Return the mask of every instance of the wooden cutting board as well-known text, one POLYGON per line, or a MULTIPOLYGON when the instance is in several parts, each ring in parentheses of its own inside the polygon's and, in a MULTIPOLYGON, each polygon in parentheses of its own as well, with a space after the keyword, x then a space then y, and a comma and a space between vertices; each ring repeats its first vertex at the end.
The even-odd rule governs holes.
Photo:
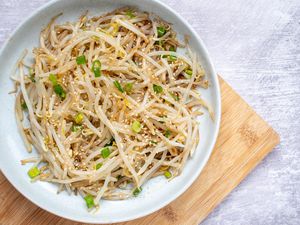
MULTIPOLYGON (((206 166, 199 177, 187 191, 174 201, 162 209, 148 216, 130 222, 120 223, 118 225, 150 225, 154 224, 165 225, 195 225, 200 223, 241 181, 279 142, 279 135, 260 117, 251 108, 225 81, 220 78, 220 82, 222 95, 222 115, 220 133, 214 150, 206 166)), ((23 197, 6 179, 0 172, 0 225, 15 225, 28 224, 33 225, 54 224, 75 225, 80 224, 56 216, 41 209, 23 197)))

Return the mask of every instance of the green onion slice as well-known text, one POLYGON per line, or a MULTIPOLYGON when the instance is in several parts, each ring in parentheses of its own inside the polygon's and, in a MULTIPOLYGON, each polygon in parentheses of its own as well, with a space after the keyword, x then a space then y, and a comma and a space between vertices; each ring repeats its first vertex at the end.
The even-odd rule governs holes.
POLYGON ((98 163, 97 165, 96 163, 96 170, 100 169, 101 168, 103 164, 102 163, 98 163))
POLYGON ((21 104, 21 108, 24 110, 27 110, 28 108, 26 102, 25 101, 21 104))
POLYGON ((191 69, 187 69, 183 71, 190 77, 192 76, 193 71, 191 69))
POLYGON ((111 153, 109 147, 104 147, 106 148, 102 148, 101 153, 102 157, 104 158, 108 158, 111 153))
POLYGON ((76 132, 82 129, 82 125, 72 125, 71 130, 72 132, 76 132))
POLYGON ((63 101, 66 97, 66 93, 60 84, 57 84, 53 86, 54 91, 63 101))
POLYGON ((85 196, 84 199, 88 208, 93 208, 91 207, 95 206, 94 199, 92 195, 89 194, 85 196))
POLYGON ((78 56, 76 59, 76 61, 77 65, 81 65, 86 64, 86 59, 84 55, 80 55, 82 56, 78 56))
POLYGON ((50 74, 49 77, 50 82, 51 80, 52 85, 57 85, 57 76, 54 74, 50 74))
POLYGON ((164 176, 168 179, 172 177, 172 176, 171 172, 167 171, 165 171, 164 176))
POLYGON ((124 90, 121 85, 118 81, 115 81, 113 82, 116 88, 122 93, 124 93, 124 90))
POLYGON ((81 124, 83 122, 84 116, 82 113, 77 113, 74 118, 74 120, 76 123, 77 124, 81 124))
POLYGON ((132 124, 132 128, 131 126, 133 132, 138 133, 141 131, 142 127, 140 123, 140 122, 135 120, 132 124))
POLYGON ((134 13, 131 9, 126 11, 126 15, 131 19, 135 17, 136 16, 132 13, 134 13))
POLYGON ((35 73, 33 68, 30 68, 29 71, 29 79, 33 82, 35 82, 35 76, 34 75, 35 73))
POLYGON ((92 70, 95 76, 96 77, 100 77, 101 75, 101 62, 99 60, 95 60, 92 65, 92 70))
POLYGON ((164 134, 165 137, 169 138, 171 135, 171 131, 168 129, 167 129, 164 134))
POLYGON ((177 60, 177 57, 173 55, 162 55, 162 58, 168 58, 166 59, 173 62, 177 60))
POLYGON ((179 96, 177 94, 170 92, 169 93, 171 96, 175 101, 179 101, 179 96))
POLYGON ((157 41, 156 42, 155 40, 154 45, 157 45, 162 46, 165 42, 161 40, 157 41))
POLYGON ((30 178, 34 178, 39 175, 40 175, 41 171, 37 168, 39 167, 34 166, 36 167, 32 167, 28 172, 28 174, 30 178))
POLYGON ((133 194, 135 197, 139 195, 142 190, 142 188, 141 187, 137 187, 133 192, 133 194))
POLYGON ((163 92, 163 88, 161 86, 154 84, 153 85, 153 89, 156 94, 158 94, 163 92))
POLYGON ((177 57, 173 55, 169 55, 168 59, 171 61, 176 61, 177 59, 177 57))
POLYGON ((66 93, 63 88, 60 84, 58 84, 57 80, 57 76, 54 74, 50 74, 49 77, 49 79, 51 82, 52 83, 54 92, 63 100, 65 99, 66 95, 66 93))
POLYGON ((169 51, 171 51, 175 52, 176 50, 174 46, 171 46, 169 49, 169 51))
POLYGON ((165 35, 166 31, 166 29, 164 27, 160 26, 161 27, 157 27, 157 33, 159 38, 165 35))
POLYGON ((127 83, 124 88, 124 89, 126 93, 130 93, 132 91, 133 87, 133 83, 127 83))
POLYGON ((158 142, 151 140, 150 143, 154 145, 158 144, 158 142))

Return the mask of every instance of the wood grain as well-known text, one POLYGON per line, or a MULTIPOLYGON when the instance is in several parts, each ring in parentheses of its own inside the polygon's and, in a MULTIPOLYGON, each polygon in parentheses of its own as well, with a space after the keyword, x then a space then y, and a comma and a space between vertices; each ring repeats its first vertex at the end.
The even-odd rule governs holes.
MULTIPOLYGON (((221 89, 222 93, 222 119, 219 137, 209 161, 199 177, 187 191, 177 199, 167 206, 160 210, 146 217, 129 222, 121 223, 117 225, 147 225, 151 224, 170 225, 195 225, 202 221, 242 180, 279 142, 279 137, 275 131, 260 117, 249 106, 225 81, 220 78, 221 89)), ((53 215, 39 208, 30 202, 14 189, 1 173, 0 176, 0 224, 8 225, 13 224, 27 225, 60 224, 68 225, 79 224, 53 215)))

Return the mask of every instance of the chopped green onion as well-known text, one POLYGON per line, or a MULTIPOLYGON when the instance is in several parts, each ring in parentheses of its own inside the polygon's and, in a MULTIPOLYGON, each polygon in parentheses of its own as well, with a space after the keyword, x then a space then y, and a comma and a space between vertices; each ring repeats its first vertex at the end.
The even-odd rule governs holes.
POLYGON ((130 93, 131 92, 133 87, 133 83, 127 83, 124 88, 124 89, 126 93, 130 93))
POLYGON ((140 187, 136 188, 133 192, 133 194, 135 197, 139 195, 139 193, 143 190, 141 189, 143 188, 140 187))
POLYGON ((161 40, 157 41, 156 42, 155 40, 154 45, 158 45, 162 46, 165 42, 161 40))
POLYGON ((131 127, 133 131, 133 132, 138 133, 141 131, 142 127, 140 123, 140 122, 135 120, 132 124, 132 127, 131 127))
POLYGON ((163 27, 157 27, 157 33, 159 38, 163 36, 164 36, 165 32, 166 34, 166 29, 163 27))
POLYGON ((72 125, 71 130, 72 132, 76 132, 82 129, 82 125, 72 125))
POLYGON ((96 170, 100 169, 101 168, 103 164, 102 163, 98 163, 97 165, 96 163, 96 170))
POLYGON ((23 110, 27 110, 28 108, 26 102, 23 102, 21 105, 21 106, 23 110))
POLYGON ((113 82, 115 86, 120 92, 124 93, 124 90, 121 85, 118 81, 115 81, 113 82))
POLYGON ((94 199, 92 195, 89 194, 85 196, 84 199, 88 208, 93 208, 91 207, 95 206, 94 199))
POLYGON ((101 62, 99 60, 95 60, 92 65, 92 70, 95 76, 96 77, 100 77, 101 75, 101 62))
POLYGON ((168 128, 164 134, 165 137, 169 138, 171 136, 171 132, 168 128))
POLYGON ((169 55, 168 59, 171 61, 176 61, 177 59, 177 57, 173 55, 169 55))
POLYGON ((169 171, 165 171, 164 176, 168 179, 172 177, 172 175, 169 171))
POLYGON ((74 120, 76 123, 77 124, 81 124, 83 122, 84 116, 82 113, 77 113, 74 118, 74 120))
POLYGON ((35 83, 36 82, 34 76, 35 75, 33 75, 29 77, 30 80, 35 83))
POLYGON ((173 55, 163 55, 162 58, 166 58, 170 61, 176 61, 177 59, 177 57, 173 55))
POLYGON ((150 143, 154 145, 158 144, 158 142, 151 140, 150 143))
POLYGON ((31 68, 29 70, 29 79, 33 82, 35 82, 35 77, 34 76, 35 72, 34 74, 34 70, 35 69, 31 68))
POLYGON ((105 147, 112 146, 114 141, 116 140, 112 137, 109 143, 105 144, 104 148, 105 147))
POLYGON ((179 96, 177 94, 170 92, 169 93, 175 101, 179 101, 179 96))
POLYGON ((174 46, 171 46, 169 49, 169 51, 171 51, 175 52, 176 50, 174 46))
POLYGON ((108 158, 111 153, 109 147, 106 147, 101 150, 101 154, 103 158, 108 158))
POLYGON ((38 168, 39 167, 34 166, 36 167, 32 167, 28 172, 28 174, 30 178, 34 178, 39 175, 40 175, 40 171, 41 172, 38 168))
POLYGON ((191 69, 187 69, 184 71, 190 78, 192 75, 193 71, 191 69))
POLYGON ((86 59, 84 55, 80 55, 82 56, 78 56, 76 59, 77 66, 78 65, 86 64, 86 59))
POLYGON ((135 17, 135 15, 134 15, 132 10, 128 10, 127 9, 126 14, 130 19, 135 17))
POLYGON ((59 96, 62 100, 65 99, 66 95, 66 93, 60 84, 58 84, 57 80, 57 76, 54 74, 50 74, 49 77, 49 79, 51 82, 52 83, 54 92, 59 96))
POLYGON ((35 69, 31 68, 29 70, 29 75, 33 75, 34 74, 34 70, 35 69))
POLYGON ((51 81, 53 86, 56 85, 57 85, 57 76, 54 74, 50 74, 49 77, 50 82, 51 81))
POLYGON ((94 36, 91 37, 96 41, 99 41, 101 39, 99 37, 94 35, 94 36))
POLYGON ((161 86, 154 84, 153 85, 153 89, 156 94, 158 94, 163 92, 163 88, 161 86))
POLYGON ((66 93, 60 84, 57 84, 53 86, 54 92, 63 100, 65 99, 66 95, 66 93))

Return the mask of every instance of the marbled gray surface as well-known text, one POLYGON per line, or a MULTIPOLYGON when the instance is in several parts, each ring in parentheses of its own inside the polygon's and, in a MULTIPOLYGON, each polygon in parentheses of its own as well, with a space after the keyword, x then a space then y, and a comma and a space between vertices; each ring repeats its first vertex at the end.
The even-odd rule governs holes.
MULTIPOLYGON (((211 224, 238 225, 300 224, 300 70, 300 0, 166 0, 165 2, 185 18, 196 30, 205 43, 215 64, 217 70, 223 77, 262 117, 270 123, 281 136, 281 143, 211 214, 203 223, 207 225, 211 224)), ((37 8, 48 0, 0 0, 0 13, 1 17, 0 30, 0 47, 16 26, 37 8)))

